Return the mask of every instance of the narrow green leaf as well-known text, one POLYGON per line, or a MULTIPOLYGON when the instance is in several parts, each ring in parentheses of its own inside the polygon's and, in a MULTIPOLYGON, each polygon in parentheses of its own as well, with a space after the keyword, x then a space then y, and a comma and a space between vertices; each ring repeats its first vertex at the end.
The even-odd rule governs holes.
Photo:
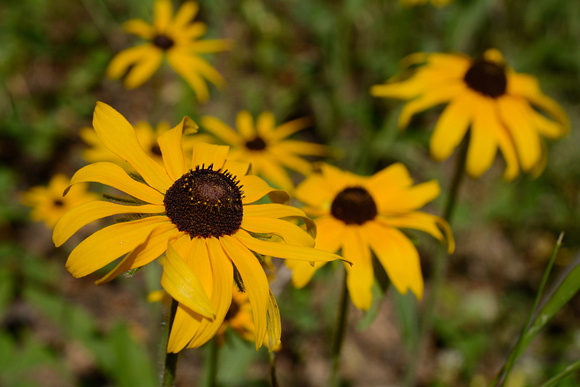
POLYGON ((563 378, 580 369, 580 360, 577 361, 569 365, 561 372, 553 377, 543 384, 542 385, 541 387, 549 387, 558 385, 556 383, 562 380, 563 378))

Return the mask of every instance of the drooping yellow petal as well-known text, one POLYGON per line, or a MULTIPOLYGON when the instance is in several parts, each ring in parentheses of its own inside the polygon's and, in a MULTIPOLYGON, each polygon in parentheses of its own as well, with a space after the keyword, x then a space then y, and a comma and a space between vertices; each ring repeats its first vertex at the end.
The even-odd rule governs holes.
POLYGON ((278 187, 286 191, 291 191, 294 189, 294 185, 287 172, 282 166, 276 162, 276 158, 272 157, 264 158, 259 162, 255 162, 251 165, 255 168, 255 173, 261 176, 269 182, 278 187))
POLYGON ((229 150, 229 146, 203 143, 195 143, 193 146, 192 168, 205 166, 206 168, 213 164, 213 170, 217 171, 217 170, 221 169, 225 162, 229 150))
POLYGON ((125 78, 123 83, 125 87, 130 90, 134 89, 142 85, 152 77, 155 72, 159 69, 163 60, 163 52, 155 47, 150 45, 147 53, 137 61, 133 63, 134 65, 125 78))
POLYGON ((326 262, 338 259, 342 259, 339 256, 322 250, 299 246, 292 246, 280 243, 260 240, 252 237, 245 231, 241 229, 231 236, 238 238, 247 248, 260 254, 279 258, 290 259, 312 262, 321 261, 326 262))
POLYGON ((166 216, 153 216, 134 221, 119 223, 109 226, 94 233, 79 244, 71 253, 66 263, 66 268, 73 276, 77 278, 85 276, 99 269, 132 250, 145 241, 149 234, 159 225, 163 223, 170 222, 166 216))
POLYGON ((271 290, 269 288, 269 299, 267 311, 267 320, 268 346, 269 352, 280 346, 281 341, 281 322, 279 309, 275 298, 271 290))
POLYGON ((173 182, 167 174, 164 168, 147 155, 141 146, 136 136, 135 131, 131 125, 123 116, 110 106, 101 102, 97 102, 94 114, 93 125, 102 143, 114 153, 131 164, 136 171, 140 174, 147 183, 160 192, 164 192, 170 187, 173 182))
POLYGON ((193 52, 200 53, 214 53, 223 51, 231 49, 233 46, 233 41, 226 39, 214 39, 210 40, 197 40, 191 43, 189 47, 193 52))
POLYGON ((315 248, 334 253, 338 251, 342 245, 347 227, 345 223, 330 216, 324 216, 316 219, 315 221, 317 228, 317 232, 315 244, 315 248))
POLYGON ((106 71, 106 76, 113 80, 121 78, 127 71, 131 65, 141 61, 148 56, 151 51, 156 49, 149 43, 144 44, 129 48, 118 53, 109 64, 106 71))
POLYGON ((278 236, 284 240, 287 244, 294 245, 314 247, 314 239, 305 231, 301 228, 287 221, 278 219, 273 219, 269 217, 249 217, 245 215, 242 221, 241 228, 252 233, 263 234, 273 234, 278 236))
POLYGON ((269 186, 263 179, 253 175, 247 175, 239 178, 244 196, 242 199, 242 204, 248 204, 256 201, 269 194, 271 200, 277 203, 287 203, 290 199, 288 194, 284 190, 279 190, 269 186))
POLYGON ((228 144, 239 146, 243 145, 244 141, 242 137, 228 125, 222 121, 214 117, 210 116, 203 116, 201 119, 201 125, 202 127, 228 144))
POLYGON ((136 35, 142 38, 147 40, 151 40, 154 36, 155 31, 152 26, 143 20, 139 19, 132 19, 123 23, 123 29, 128 33, 136 35))
POLYGON ((98 219, 114 215, 123 214, 135 213, 152 214, 165 212, 165 207, 162 205, 145 205, 139 206, 133 205, 122 205, 98 200, 82 204, 70 210, 63 215, 55 227, 53 234, 53 241, 56 247, 60 246, 68 240, 75 233, 84 226, 98 219))
POLYGON ((207 85, 203 78, 199 74, 199 70, 195 67, 191 66, 190 56, 183 53, 182 50, 170 50, 167 54, 167 60, 169 64, 190 86, 194 91, 200 103, 205 103, 209 98, 209 90, 207 85))
POLYGON ((108 162, 100 162, 87 165, 76 172, 72 177, 70 182, 71 186, 76 184, 88 182, 94 182, 103 184, 119 190, 127 194, 146 202, 163 205, 164 195, 149 186, 132 179, 121 166, 108 162))
POLYGON ((213 67, 204 59, 200 57, 196 56, 189 56, 189 66, 197 69, 198 73, 210 82, 219 88, 225 86, 226 82, 219 72, 213 67))
POLYGON ((313 120, 310 116, 296 119, 283 123, 276 127, 272 133, 268 134, 268 138, 274 141, 278 141, 286 138, 295 133, 313 125, 313 120))
POLYGON ((484 99, 475 97, 474 93, 466 93, 460 98, 453 99, 450 103, 444 110, 437 122, 430 140, 430 151, 433 158, 437 161, 441 161, 446 159, 451 155, 453 151, 460 143, 466 133, 473 116, 474 102, 484 99))
POLYGON ((375 222, 366 222, 363 226, 369 244, 384 268, 391 281, 399 293, 404 294, 410 289, 420 300, 422 297, 424 284, 421 272, 419 257, 417 250, 404 234, 395 229, 382 226, 375 222))
POLYGON ((337 193, 333 187, 327 184, 323 176, 317 173, 314 173, 309 176, 301 183, 299 184, 294 193, 297 199, 305 204, 314 208, 329 209, 332 201, 337 193))
POLYGON ((554 121, 548 119, 544 116, 536 112, 532 107, 526 106, 527 114, 531 117, 533 122, 533 126, 537 129, 540 134, 548 138, 552 139, 556 139, 566 134, 566 128, 559 124, 554 121))
POLYGON ((183 259, 174 249, 169 243, 167 247, 166 258, 162 259, 163 271, 161 279, 161 285, 174 299, 193 311, 207 318, 215 318, 215 312, 205 291, 199 280, 183 259))
POLYGON ((162 154, 164 164, 169 177, 174 181, 180 178, 187 170, 186 160, 183 152, 182 143, 183 134, 185 130, 197 128, 195 122, 188 117, 184 117, 181 122, 177 126, 161 135, 157 140, 162 154))
POLYGON ((360 226, 356 225, 346 226, 342 249, 342 254, 345 259, 353 262, 353 266, 345 265, 348 274, 347 277, 347 285, 350 297, 353 303, 357 308, 365 311, 369 310, 372 304, 372 293, 371 289, 374 282, 374 274, 372 264, 370 251, 364 235, 360 226))
POLYGON ((282 165, 287 168, 298 172, 306 176, 312 171, 312 164, 304 159, 284 150, 283 147, 280 147, 281 144, 278 144, 269 148, 267 151, 270 156, 272 160, 275 160, 282 165))
POLYGON ((171 241, 175 238, 189 238, 189 236, 179 232, 175 226, 171 223, 167 222, 159 225, 153 230, 145 241, 131 252, 118 263, 116 267, 94 283, 100 285, 108 282, 114 279, 119 275, 132 269, 144 266, 148 264, 163 254, 167 248, 167 240, 171 241))
POLYGON ((292 282, 293 286, 297 288, 301 288, 305 286, 311 279, 318 269, 319 269, 327 263, 325 262, 318 262, 310 263, 312 262, 299 261, 287 259, 285 262, 286 266, 292 270, 292 282))
MULTIPOLYGON (((504 179, 511 180, 518 175, 520 170, 518 157, 517 155, 515 146, 512 137, 510 136, 506 127, 502 125, 501 129, 496 134, 499 148, 503 156, 506 163, 506 169, 504 173, 504 179)), ((499 115, 499 111, 495 114, 499 115)))
POLYGON ((534 131, 530 117, 526 115, 525 109, 521 107, 525 102, 517 98, 507 95, 505 95, 497 100, 502 121, 505 123, 512 138, 521 164, 521 168, 525 171, 531 171, 541 159, 541 144, 539 136, 536 131, 534 131))
POLYGON ((495 158, 498 146, 496 133, 503 129, 501 123, 498 121, 493 100, 489 97, 480 97, 476 104, 470 138, 466 163, 466 169, 469 175, 475 178, 480 177, 483 173, 489 169, 495 158))
POLYGON ((267 315, 269 299, 269 290, 268 281, 261 265, 256 257, 236 237, 226 235, 220 238, 221 244, 239 272, 242 278, 244 284, 245 290, 249 297, 252 308, 253 319, 256 331, 256 349, 260 348, 263 342, 267 327, 267 315))

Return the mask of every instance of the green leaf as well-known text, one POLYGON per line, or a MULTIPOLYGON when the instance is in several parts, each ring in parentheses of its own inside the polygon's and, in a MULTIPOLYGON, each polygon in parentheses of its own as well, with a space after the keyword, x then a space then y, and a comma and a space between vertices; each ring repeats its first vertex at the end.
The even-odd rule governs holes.
POLYGON ((567 376, 580 369, 580 360, 577 361, 567 366, 564 370, 553 377, 543 384, 542 385, 541 387, 549 387, 558 385, 556 383, 560 381, 567 376))

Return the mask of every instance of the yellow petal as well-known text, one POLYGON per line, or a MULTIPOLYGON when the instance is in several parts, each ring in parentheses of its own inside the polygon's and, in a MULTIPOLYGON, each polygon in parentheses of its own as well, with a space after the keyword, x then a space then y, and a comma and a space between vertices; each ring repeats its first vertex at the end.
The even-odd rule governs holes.
POLYGON ((181 122, 177 126, 161 135, 157 140, 161 151, 165 167, 170 178, 174 181, 180 178, 187 170, 186 160, 183 152, 182 143, 183 134, 186 129, 198 128, 195 122, 188 117, 184 117, 181 122))
POLYGON ((173 12, 173 8, 172 4, 170 0, 156 0, 154 4, 154 24, 155 30, 159 33, 163 33, 167 28, 171 20, 173 12))
POLYGON ((413 180, 410 175, 407 168, 401 163, 395 163, 374 174, 368 181, 367 186, 370 191, 378 192, 391 190, 395 187, 402 189, 412 186, 413 180))
POLYGON ((278 144, 271 147, 266 151, 271 157, 271 158, 276 160, 282 165, 287 168, 295 171, 300 173, 305 176, 309 175, 312 170, 312 164, 308 161, 291 153, 286 150, 281 146, 279 146, 283 144, 278 144))
POLYGON ((326 262, 317 262, 313 263, 302 261, 298 261, 287 259, 285 263, 292 271, 292 280, 293 286, 297 288, 301 288, 305 286, 311 279, 317 270, 326 264, 326 262))
POLYGON ((249 172, 250 164, 247 163, 234 161, 230 160, 226 160, 222 168, 222 171, 225 172, 225 171, 229 172, 234 180, 238 180, 249 172))
POLYGON ((209 98, 209 90, 205 80, 201 77, 197 68, 191 66, 190 56, 185 54, 180 50, 170 50, 167 54, 167 60, 170 65, 190 86, 194 91, 200 103, 205 103, 209 98))
POLYGON ((225 39, 217 39, 213 40, 199 40, 195 41, 188 46, 193 52, 200 53, 214 53, 223 51, 231 49, 233 46, 233 41, 225 39))
POLYGON ((208 116, 203 116, 201 119, 201 126, 208 131, 222 140, 231 145, 241 146, 245 142, 240 135, 229 126, 222 121, 214 117, 208 116))
POLYGON ((164 193, 173 183, 167 174, 164 168, 147 155, 141 146, 136 136, 134 128, 131 125, 123 116, 110 106, 98 101, 94 112, 93 125, 99 138, 106 147, 123 159, 129 162, 148 184, 159 191, 164 193))
POLYGON ((474 178, 480 177, 483 173, 489 169, 495 158, 498 146, 496 133, 503 129, 497 117, 496 107, 494 101, 488 97, 481 97, 477 102, 475 109, 466 163, 466 169, 469 175, 474 178))
POLYGON ((342 245, 347 227, 345 223, 330 216, 324 216, 316 219, 315 221, 317 228, 317 232, 315 244, 315 248, 334 253, 338 251, 342 245))
POLYGON ((289 195, 285 192, 271 187, 262 179, 257 176, 251 175, 247 175, 239 178, 244 196, 242 200, 243 204, 248 204, 256 201, 269 194, 271 200, 277 203, 285 203, 289 201, 289 195))
POLYGON ((273 113, 269 111, 266 111, 261 113, 258 117, 256 124, 256 130, 258 136, 264 139, 269 139, 274 129, 275 125, 275 118, 273 113))
POLYGON ((122 214, 135 213, 152 214, 165 212, 165 207, 162 205, 144 205, 140 206, 130 205, 122 205, 98 200, 85 203, 78 206, 65 213, 58 222, 53 233, 53 241, 56 247, 60 246, 64 243, 75 233, 84 226, 98 219, 114 215, 122 214))
POLYGON ((303 117, 305 118, 300 118, 283 123, 276 127, 272 133, 267 136, 273 141, 278 141, 288 137, 294 133, 295 133, 313 125, 313 119, 310 117, 303 117))
POLYGON ((525 171, 531 171, 541 160, 541 144, 539 135, 534 130, 530 116, 526 114, 525 110, 522 106, 525 102, 517 98, 505 95, 497 99, 502 120, 508 129, 508 131, 512 138, 521 164, 521 168, 525 171))
POLYGON ((148 186, 133 179, 119 166, 115 164, 107 162, 94 163, 82 168, 73 175, 70 182, 71 186, 76 184, 88 182, 94 182, 103 184, 119 190, 127 194, 139 199, 150 203, 163 205, 164 195, 148 186))
POLYGON ((206 79, 217 87, 221 87, 225 86, 226 82, 219 72, 213 67, 204 59, 200 57, 189 55, 189 65, 193 68, 197 69, 198 73, 206 79))
POLYGON ((263 234, 273 234, 278 236, 291 245, 296 245, 314 247, 314 239, 300 227, 297 226, 285 220, 275 219, 264 217, 249 217, 246 215, 242 221, 241 228, 252 233, 263 234))
POLYGON ((314 208, 329 209, 332 201, 338 192, 330 185, 326 183, 326 179, 318 173, 313 173, 297 186, 294 194, 298 200, 305 204, 314 208))
POLYGON ((269 290, 269 299, 267 311, 267 329, 269 344, 268 342, 268 346, 269 352, 280 346, 281 340, 281 322, 279 309, 275 298, 271 290, 269 290))
POLYGON ((171 26, 172 31, 179 32, 187 27, 187 25, 193 21, 198 12, 199 8, 199 3, 191 1, 185 1, 181 6, 176 13, 174 17, 173 22, 171 26))
POLYGON ((142 85, 153 76, 153 75, 159 68, 163 60, 163 52, 155 47, 154 46, 150 46, 147 54, 138 61, 134 63, 134 65, 130 70, 124 80, 124 86, 130 90, 134 89, 142 85))
POLYGON ((379 191, 371 193, 377 205, 378 212, 382 214, 392 214, 403 213, 420 208, 434 199, 440 194, 440 188, 439 183, 435 180, 423 183, 418 184, 407 189, 388 191, 382 193, 379 191))
POLYGON ((334 254, 322 250, 300 246, 291 246, 286 244, 260 240, 252 237, 246 231, 239 229, 233 236, 239 239, 247 248, 260 254, 279 258, 290 259, 312 262, 322 261, 326 262, 342 258, 334 254))
POLYGON ((66 263, 66 268, 73 276, 77 278, 85 276, 99 269, 132 250, 145 241, 149 234, 158 226, 163 223, 170 222, 166 216, 154 216, 134 221, 120 223, 109 226, 94 233, 78 245, 71 253, 66 263))
POLYGON ((511 180, 516 177, 519 173, 519 162, 514 143, 512 138, 509 134, 507 129, 503 124, 501 128, 496 134, 499 148, 503 156, 506 163, 506 169, 504 173, 504 179, 511 180))
POLYGON ((264 155, 263 161, 259 163, 255 162, 251 165, 255 168, 255 173, 264 177, 267 181, 280 188, 286 191, 291 191, 294 189, 294 185, 287 172, 279 163, 279 162, 275 157, 264 155))
POLYGON ((261 204, 249 205, 244 207, 244 217, 264 217, 273 218, 296 217, 304 217, 307 215, 301 209, 292 206, 275 203, 268 203, 266 204, 261 204))
MULTIPOLYGON (((459 145, 466 133, 473 116, 474 104, 476 98, 473 93, 465 93, 461 98, 454 98, 444 110, 435 127, 432 135, 430 139, 430 151, 432 156, 435 160, 440 161, 447 159, 452 153, 455 148, 459 145)), ((483 98, 479 97, 477 101, 483 98)))
POLYGON ((169 243, 168 243, 166 257, 162 260, 163 268, 163 273, 161 279, 161 285, 173 298, 193 311, 207 318, 215 318, 215 312, 206 293, 199 280, 182 258, 177 253, 169 243))
POLYGON ((149 40, 153 39, 155 32, 152 26, 143 20, 139 19, 132 19, 123 23, 123 29, 128 33, 136 35, 144 39, 149 40))
POLYGON ((329 154, 329 148, 323 145, 309 142, 293 140, 287 140, 276 143, 276 149, 279 149, 287 153, 292 153, 300 155, 324 156, 329 154))
POLYGON ((366 233, 368 242, 387 273, 391 281, 399 293, 404 294, 410 289, 416 295, 418 299, 422 298, 424 284, 421 272, 419 257, 417 250, 404 234, 395 229, 382 226, 375 222, 366 222, 363 226, 366 233))
POLYGON ((214 171, 220 170, 224 164, 229 150, 229 146, 201 143, 194 143, 193 150, 192 169, 198 166, 201 168, 203 165, 206 169, 212 164, 214 171))
POLYGON ((347 284, 351 300, 357 308, 366 311, 372 306, 372 286, 374 282, 374 275, 371 258, 370 250, 365 239, 365 237, 360 226, 356 225, 348 225, 343 235, 342 254, 345 259, 354 262, 352 266, 347 265, 345 266, 348 273, 347 278, 347 284))
POLYGON ((106 72, 107 77, 114 80, 123 77, 131 65, 141 61, 149 55, 149 53, 155 48, 149 43, 129 48, 118 53, 112 60, 108 66, 106 72))
POLYGON ((245 290, 248 295, 252 309, 253 319, 256 331, 256 350, 262 346, 267 327, 267 315, 269 299, 269 287, 267 278, 261 265, 252 252, 235 237, 229 236, 224 236, 220 238, 222 246, 238 270, 242 278, 244 284, 245 290))
POLYGON ((433 89, 405 104, 401 112, 398 125, 400 129, 407 127, 413 115, 417 113, 428 109, 437 105, 442 104, 456 98, 461 98, 465 95, 466 87, 463 83, 458 82, 447 84, 438 89, 433 89))
POLYGON ((236 119, 236 127, 241 136, 246 140, 253 140, 257 134, 255 129, 252 115, 247 110, 242 110, 237 114, 236 119))
POLYGON ((136 248, 118 263, 116 267, 94 283, 100 285, 109 282, 114 279, 119 275, 132 269, 144 266, 161 256, 167 249, 167 242, 177 238, 184 237, 189 238, 189 236, 179 232, 175 226, 171 223, 163 223, 154 229, 143 243, 136 248))

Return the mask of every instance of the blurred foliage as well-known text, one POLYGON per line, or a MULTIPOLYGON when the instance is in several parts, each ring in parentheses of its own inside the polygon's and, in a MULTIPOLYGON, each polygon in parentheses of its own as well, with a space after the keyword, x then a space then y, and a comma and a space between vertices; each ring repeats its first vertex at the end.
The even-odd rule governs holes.
MULTIPOLYGON (((498 158, 493 168, 480 179, 464 181, 454 227, 458 248, 451 261, 434 334, 418 369, 420 386, 480 386, 493 378, 513 346, 532 303, 559 231, 566 233, 554 270, 556 276, 578 262, 580 242, 580 165, 577 148, 580 138, 576 125, 580 114, 580 2, 565 0, 456 0, 447 7, 402 7, 396 0, 283 0, 200 1, 200 19, 208 24, 208 38, 234 38, 234 50, 209 58, 229 83, 225 90, 212 89, 210 103, 199 107, 185 83, 166 68, 139 90, 128 91, 103 76, 111 57, 135 40, 123 33, 120 23, 134 17, 151 19, 153 1, 71 0, 2 2, 0 17, 0 266, 0 385, 21 386, 148 386, 157 384, 160 309, 125 301, 145 298, 155 281, 140 272, 130 279, 120 279, 88 295, 92 280, 73 280, 64 269, 67 247, 54 251, 48 230, 27 220, 27 210, 20 205, 19 192, 46 182, 57 171, 70 175, 81 166, 79 128, 89 125, 96 100, 107 102, 135 122, 140 119, 177 123, 184 116, 214 115, 229 123, 241 108, 256 113, 272 109, 278 121, 310 115, 316 122, 302 138, 341 148, 344 157, 331 162, 354 172, 369 174, 397 160, 406 164, 417 181, 439 179, 444 192, 453 169, 453 159, 439 164, 430 160, 426 146, 440 107, 416 116, 404 134, 396 131, 400 102, 371 98, 368 89, 400 72, 399 60, 416 51, 457 51, 476 56, 491 46, 501 50, 514 70, 536 75, 545 91, 569 112, 573 129, 568 137, 548 145, 549 157, 545 172, 536 180, 524 175, 511 183, 500 181, 504 162, 498 158), (95 297, 107 306, 94 309, 95 297), (102 311, 111 309, 114 318, 107 319, 102 311), (71 286, 72 280, 86 285, 71 286)), ((384 283, 374 289, 377 301, 366 315, 352 309, 343 360, 344 376, 348 385, 397 384, 403 379, 422 306, 411 297, 397 294, 384 283)), ((278 277, 278 300, 283 320, 283 348, 276 357, 281 385, 324 385, 329 371, 327 362, 338 297, 337 269, 327 265, 306 289, 292 289, 283 270, 278 277)), ((544 330, 531 342, 512 372, 513 385, 534 386, 543 383, 579 358, 580 334, 576 323, 580 314, 580 301, 571 289, 557 306, 544 330)), ((233 337, 220 352, 222 386, 267 386, 268 363, 265 354, 233 337)), ((181 359, 178 386, 201 380, 204 358, 189 350, 181 359)), ((418 238, 427 287, 436 245, 418 238)), ((580 385, 580 377, 572 373, 558 382, 562 386, 580 385)), ((446 193, 429 210, 439 214, 446 193)))

